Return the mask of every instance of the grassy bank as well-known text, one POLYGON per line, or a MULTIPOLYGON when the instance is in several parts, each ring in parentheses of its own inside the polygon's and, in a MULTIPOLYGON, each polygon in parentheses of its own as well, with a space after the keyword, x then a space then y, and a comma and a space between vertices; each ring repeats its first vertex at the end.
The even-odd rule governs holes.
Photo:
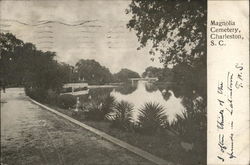
POLYGON ((203 162, 200 162, 198 154, 201 153, 194 153, 194 151, 186 151, 180 144, 184 141, 176 135, 166 130, 152 134, 148 135, 139 133, 134 131, 126 131, 112 127, 110 122, 106 121, 92 121, 77 117, 72 116, 72 112, 66 109, 60 108, 58 106, 46 105, 58 111, 74 118, 86 124, 102 131, 108 134, 126 142, 142 149, 149 152, 166 160, 169 161, 181 164, 189 165, 203 164, 203 162))

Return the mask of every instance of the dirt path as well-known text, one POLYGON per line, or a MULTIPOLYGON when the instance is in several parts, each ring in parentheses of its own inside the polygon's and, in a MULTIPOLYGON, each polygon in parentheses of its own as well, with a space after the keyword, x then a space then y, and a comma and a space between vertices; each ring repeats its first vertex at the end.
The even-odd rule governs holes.
POLYGON ((24 165, 31 164, 37 165, 42 164, 68 165, 72 164, 87 165, 91 164, 92 165, 104 164, 109 165, 118 165, 122 164, 127 165, 144 164, 142 165, 152 164, 152 163, 109 142, 104 140, 92 133, 75 125, 70 122, 55 115, 30 102, 28 97, 24 93, 23 89, 19 88, 13 88, 11 89, 7 89, 6 93, 1 95, 1 164, 26 164, 24 165))

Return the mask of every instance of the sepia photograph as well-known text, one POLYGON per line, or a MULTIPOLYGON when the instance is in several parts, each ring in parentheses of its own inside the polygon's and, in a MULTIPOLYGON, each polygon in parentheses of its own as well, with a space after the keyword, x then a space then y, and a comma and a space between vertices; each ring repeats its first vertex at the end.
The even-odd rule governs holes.
POLYGON ((1 0, 0 5, 0 58, 1 152, 1 165, 155 165, 207 165, 207 0, 62 0, 1 0))

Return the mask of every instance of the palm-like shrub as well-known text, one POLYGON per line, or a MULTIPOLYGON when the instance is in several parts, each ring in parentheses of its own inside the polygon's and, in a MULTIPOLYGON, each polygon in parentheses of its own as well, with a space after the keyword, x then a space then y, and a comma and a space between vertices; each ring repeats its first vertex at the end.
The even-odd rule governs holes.
POLYGON ((170 127, 178 133, 180 138, 184 141, 186 141, 192 144, 193 144, 194 148, 192 149, 194 153, 199 153, 197 157, 196 156, 196 160, 201 162, 206 159, 206 152, 202 151, 206 151, 207 143, 207 131, 206 127, 207 127, 206 121, 207 123, 206 116, 206 109, 205 104, 202 103, 201 105, 195 105, 191 100, 187 106, 186 104, 186 111, 185 113, 184 111, 182 115, 177 115, 176 117, 176 121, 173 122, 170 127))
POLYGON ((205 113, 206 108, 204 107, 203 103, 199 104, 194 104, 194 103, 192 100, 188 100, 185 105, 186 109, 187 110, 180 115, 176 115, 176 120, 171 124, 171 128, 177 132, 181 137, 187 141, 193 142, 200 141, 199 139, 202 137, 206 137, 206 111, 205 113))
POLYGON ((167 116, 164 112, 164 108, 159 103, 155 103, 150 102, 146 103, 145 103, 142 108, 139 109, 138 124, 139 122, 140 129, 142 133, 149 134, 153 133, 157 131, 161 128, 167 125, 167 116))
POLYGON ((113 108, 115 105, 115 101, 116 101, 114 97, 109 95, 109 96, 104 97, 102 100, 102 105, 101 109, 103 116, 103 118, 106 118, 106 115, 110 113, 113 109, 113 108))
POLYGON ((128 102, 124 101, 120 101, 122 102, 118 102, 114 107, 114 110, 112 114, 109 115, 109 117, 111 120, 111 126, 117 128, 124 130, 129 130, 131 127, 131 122, 130 122, 132 115, 132 113, 134 106, 128 102))
POLYGON ((85 115, 86 119, 91 120, 100 121, 105 120, 106 116, 112 111, 113 107, 115 104, 115 98, 112 96, 103 96, 96 100, 91 102, 88 107, 88 109, 85 113, 85 115))
POLYGON ((191 131, 189 130, 187 130, 186 126, 191 124, 192 120, 190 116, 189 116, 187 112, 182 112, 182 114, 176 114, 176 118, 171 125, 171 129, 175 130, 173 131, 175 132, 179 135, 181 136, 185 135, 187 131, 191 131))
POLYGON ((170 126, 170 128, 174 130, 179 136, 182 141, 185 141, 190 143, 193 144, 193 149, 192 149, 194 153, 199 153, 196 157, 196 161, 198 162, 202 162, 207 159, 206 158, 206 152, 207 142, 207 127, 206 106, 206 100, 200 100, 188 98, 184 98, 183 103, 186 109, 187 110, 180 115, 176 115, 176 119, 170 126))

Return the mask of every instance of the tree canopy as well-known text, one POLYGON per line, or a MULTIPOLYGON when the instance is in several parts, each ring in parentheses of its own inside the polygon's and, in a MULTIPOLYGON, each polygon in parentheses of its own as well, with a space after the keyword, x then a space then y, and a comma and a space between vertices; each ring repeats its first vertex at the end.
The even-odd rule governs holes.
POLYGON ((36 49, 35 45, 31 43, 25 43, 17 38, 12 34, 8 33, 4 34, 5 33, 0 33, 0 45, 1 49, 0 68, 0 75, 3 80, 7 84, 16 86, 21 85, 25 85, 31 86, 35 88, 51 89, 58 90, 62 85, 64 72, 60 69, 63 66, 53 59, 56 55, 55 52, 44 52, 36 49))
POLYGON ((150 66, 149 68, 148 66, 142 74, 142 77, 151 77, 149 78, 153 77, 157 77, 158 78, 162 73, 162 68, 159 68, 150 66))
POLYGON ((122 69, 117 73, 114 74, 114 80, 117 82, 124 82, 128 81, 129 78, 139 78, 140 76, 138 73, 128 69, 124 69, 124 68, 122 69))
POLYGON ((110 73, 109 69, 105 67, 100 65, 101 64, 94 60, 88 60, 90 59, 84 60, 86 59, 80 59, 76 64, 75 68, 80 79, 84 79, 86 81, 90 84, 104 84, 110 82, 111 82, 112 78, 112 74, 110 73))
POLYGON ((132 14, 132 17, 127 25, 128 28, 135 30, 136 34, 141 45, 139 49, 144 47, 148 44, 152 45, 151 49, 149 53, 154 56, 156 52, 161 54, 160 60, 167 66, 168 64, 175 65, 181 63, 185 63, 192 66, 206 65, 206 24, 207 2, 206 0, 133 0, 127 10, 127 14, 132 14))
POLYGON ((173 81, 173 71, 171 69, 167 68, 159 68, 150 66, 149 68, 148 66, 142 74, 142 77, 157 77, 159 81, 165 81, 169 82, 173 81))

